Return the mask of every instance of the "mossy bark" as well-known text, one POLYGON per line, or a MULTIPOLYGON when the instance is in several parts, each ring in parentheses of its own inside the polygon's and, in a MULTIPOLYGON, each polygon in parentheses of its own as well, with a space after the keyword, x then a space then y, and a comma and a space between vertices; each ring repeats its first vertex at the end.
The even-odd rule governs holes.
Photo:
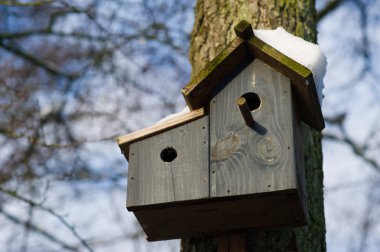
MULTIPOLYGON (((273 29, 282 25, 286 30, 309 41, 316 42, 316 13, 314 0, 267 0, 249 1, 237 0, 233 1, 227 0, 212 1, 208 0, 198 0, 195 9, 195 19, 189 56, 195 74, 203 68, 207 62, 211 61, 235 36, 233 28, 241 19, 249 21, 255 29, 273 29)), ((248 251, 326 251, 325 234, 325 225, 323 199, 323 176, 322 165, 321 134, 303 124, 303 135, 304 153, 309 220, 309 224, 304 227, 290 228, 268 231, 257 231, 248 233, 248 251)), ((216 237, 195 237, 190 239, 182 239, 181 246, 181 252, 209 252, 217 250, 216 237)))

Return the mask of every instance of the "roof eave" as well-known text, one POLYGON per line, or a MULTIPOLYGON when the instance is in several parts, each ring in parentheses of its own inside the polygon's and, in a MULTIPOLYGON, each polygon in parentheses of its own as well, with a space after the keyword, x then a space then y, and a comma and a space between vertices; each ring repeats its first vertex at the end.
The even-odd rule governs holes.
POLYGON ((252 28, 248 22, 243 21, 235 27, 236 34, 242 37, 237 37, 203 69, 196 75, 192 79, 182 90, 183 95, 189 108, 192 110, 206 106, 210 99, 212 90, 221 83, 223 79, 233 71, 244 61, 251 61, 257 58, 270 66, 290 79, 296 96, 296 100, 301 117, 301 119, 315 129, 321 131, 325 126, 321 109, 312 72, 309 69, 283 54, 253 35, 252 28))
POLYGON ((242 39, 237 37, 223 50, 197 74, 190 81, 181 91, 189 108, 192 110, 203 107, 207 102, 212 91, 229 73, 243 62, 253 60, 247 48, 247 43, 242 39))
POLYGON ((299 111, 303 121, 320 132, 325 126, 323 117, 312 72, 304 66, 283 54, 256 37, 252 37, 247 43, 248 50, 251 56, 259 59, 281 73, 285 76, 290 79, 295 93, 299 111))
POLYGON ((193 121, 205 116, 205 111, 202 107, 201 109, 194 110, 190 112, 182 114, 167 120, 143 129, 126 135, 120 136, 117 139, 118 144, 122 152, 129 161, 129 150, 131 144, 159 134, 193 121))

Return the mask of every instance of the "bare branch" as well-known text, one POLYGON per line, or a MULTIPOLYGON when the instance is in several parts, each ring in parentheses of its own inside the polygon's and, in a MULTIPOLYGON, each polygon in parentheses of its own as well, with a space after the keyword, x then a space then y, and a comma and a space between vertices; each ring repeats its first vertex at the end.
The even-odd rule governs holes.
POLYGON ((41 60, 33 55, 26 52, 14 46, 11 46, 1 40, 0 41, 0 47, 2 47, 7 50, 24 59, 35 65, 40 67, 44 69, 51 74, 56 76, 69 78, 67 79, 72 80, 74 80, 79 77, 79 74, 70 74, 60 71, 59 69, 52 65, 47 62, 45 62, 41 60))
POLYGON ((70 231, 80 242, 88 251, 93 252, 92 248, 90 247, 86 241, 81 237, 73 226, 66 221, 64 217, 55 212, 53 209, 45 207, 42 204, 26 198, 20 195, 15 191, 14 191, 0 187, 0 192, 1 192, 30 205, 46 212, 50 214, 59 220, 66 228, 70 230, 70 231))
MULTIPOLYGON (((66 32, 53 31, 48 28, 44 29, 41 29, 25 31, 20 32, 8 33, 0 33, 0 39, 16 39, 23 38, 36 35, 41 36, 53 36, 65 38, 73 38, 86 40, 93 41, 104 42, 108 42, 109 38, 110 37, 102 36, 89 35, 87 34, 78 32, 64 33, 66 32)), ((131 38, 135 38, 137 36, 133 37, 131 35, 131 38)), ((126 39, 131 39, 128 37, 126 37, 126 39)))
POLYGON ((7 6, 13 6, 26 7, 39 6, 47 4, 50 4, 56 1, 57 0, 43 0, 39 1, 25 2, 11 1, 7 0, 9 1, 0 1, 0 5, 7 6))
POLYGON ((28 229, 33 231, 41 235, 52 242, 62 246, 64 249, 77 252, 81 251, 76 247, 71 245, 61 240, 52 234, 44 230, 40 227, 31 223, 32 222, 26 221, 20 220, 20 219, 4 210, 4 209, 0 208, 0 213, 5 217, 12 222, 16 224, 21 225, 28 229))
POLYGON ((114 140, 119 134, 112 135, 107 137, 103 137, 98 139, 85 139, 79 140, 65 144, 55 143, 47 143, 43 141, 38 141, 38 136, 32 136, 24 134, 17 134, 13 132, 6 129, 0 128, 0 134, 6 135, 6 137, 12 139, 25 138, 29 140, 29 141, 39 145, 42 147, 53 148, 68 148, 77 147, 87 143, 96 143, 114 140))
POLYGON ((324 17, 332 12, 337 9, 340 5, 346 1, 347 0, 330 0, 317 14, 317 22, 318 22, 324 18, 324 17))
POLYGON ((352 150, 355 155, 359 157, 365 162, 368 164, 378 172, 380 172, 380 166, 377 162, 376 160, 371 158, 366 155, 366 146, 361 146, 354 142, 355 141, 346 134, 344 132, 342 137, 339 137, 335 135, 327 133, 325 133, 324 136, 325 139, 343 143, 347 144, 352 150))

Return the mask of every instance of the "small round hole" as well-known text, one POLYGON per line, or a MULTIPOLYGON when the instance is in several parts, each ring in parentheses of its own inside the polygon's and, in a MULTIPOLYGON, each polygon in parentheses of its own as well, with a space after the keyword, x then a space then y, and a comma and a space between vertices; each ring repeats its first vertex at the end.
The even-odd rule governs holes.
POLYGON ((261 104, 261 100, 258 94, 251 92, 247 93, 246 93, 241 96, 243 99, 244 97, 247 102, 248 106, 250 110, 251 111, 255 110, 259 108, 261 104))
POLYGON ((160 155, 161 159, 165 162, 171 162, 177 157, 177 153, 175 149, 171 147, 168 147, 163 150, 162 150, 160 155))

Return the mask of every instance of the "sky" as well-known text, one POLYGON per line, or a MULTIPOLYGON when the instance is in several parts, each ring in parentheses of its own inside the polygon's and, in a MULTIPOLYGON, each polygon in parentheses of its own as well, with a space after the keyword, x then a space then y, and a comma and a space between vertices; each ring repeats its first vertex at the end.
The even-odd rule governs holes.
MULTIPOLYGON (((100 246, 96 251, 179 251, 179 240, 148 243, 142 236, 135 243, 121 236, 117 242, 108 241, 108 234, 134 235, 138 225, 132 213, 128 212, 125 207, 127 162, 121 154, 115 141, 88 142, 80 155, 83 159, 90 160, 91 166, 101 174, 113 174, 119 178, 118 187, 114 188, 108 182, 93 184, 78 184, 52 180, 48 184, 45 180, 37 183, 41 190, 47 186, 51 189, 45 197, 47 205, 56 210, 76 227, 78 231, 90 240, 101 238, 104 246, 100 246), (110 159, 115 169, 106 173, 105 168, 109 169, 110 159), (86 192, 84 198, 79 192, 86 192), (68 186, 73 186, 74 190, 69 190, 68 186), (118 176, 124 176, 124 181, 118 176)), ((368 134, 377 124, 380 111, 378 100, 379 91, 376 76, 358 76, 365 63, 357 54, 361 37, 360 26, 360 16, 351 4, 346 4, 322 21, 318 27, 318 41, 327 58, 327 71, 324 81, 325 86, 322 112, 329 117, 348 111, 344 128, 353 139, 358 142, 377 141, 368 134)), ((378 184, 380 180, 379 173, 353 154, 352 150, 345 144, 324 140, 323 145, 324 160, 323 165, 324 172, 325 212, 326 218, 328 251, 377 251, 380 246, 380 226, 377 222, 379 211, 375 208, 380 204, 378 184), (362 240, 363 230, 367 232, 368 237, 362 240)), ((183 60, 187 56, 181 56, 178 64, 185 70, 184 74, 168 71, 168 65, 143 76, 142 80, 148 83, 154 78, 154 88, 160 92, 161 97, 143 96, 141 102, 145 107, 139 113, 131 114, 126 110, 119 110, 118 119, 128 120, 127 128, 136 130, 150 125, 170 113, 181 110, 185 104, 179 91, 189 77, 190 65, 183 60), (162 98, 166 95, 179 93, 171 96, 175 105, 171 111, 162 112, 162 98), (167 83, 170 88, 163 89, 158 83, 167 83), (169 72, 169 76, 162 75, 162 71, 169 72)), ((88 105, 112 114, 113 108, 109 101, 122 100, 124 94, 118 83, 126 80, 97 79, 94 84, 93 101, 88 105), (109 84, 108 88, 114 92, 103 92, 101 88, 105 80, 109 84)), ((124 134, 121 130, 122 124, 103 122, 99 128, 95 117, 85 123, 87 127, 78 126, 75 131, 86 139, 91 139, 95 135, 111 136, 115 134, 124 134)), ((77 242, 70 232, 62 226, 56 218, 48 217, 41 211, 36 211, 34 216, 44 220, 44 227, 62 235, 69 241, 77 242)), ((11 232, 1 232, 0 244, 8 244, 17 251, 21 238, 24 233, 22 229, 16 229, 11 232)), ((28 216, 27 209, 24 205, 14 204, 7 204, 4 208, 19 216, 28 216)), ((378 25, 370 23, 369 30, 373 42, 371 49, 378 48, 380 41, 378 34, 380 30, 378 25)), ((134 76, 140 73, 133 68, 133 63, 127 61, 120 55, 119 64, 130 66, 130 74, 134 76)), ((374 3, 367 16, 379 20, 379 6, 374 3)), ((34 241, 36 250, 45 243, 42 237, 31 234, 29 239, 34 241)), ((42 105, 47 98, 59 98, 59 94, 47 92, 38 96, 42 105)), ((0 215, 0 222, 3 230, 11 230, 10 224, 0 215)), ((330 125, 322 132, 339 134, 339 128, 330 125)), ((186 21, 187 30, 191 29, 192 18, 190 14, 186 21)), ((377 64, 380 57, 375 53, 371 60, 377 64)), ((150 42, 140 40, 138 49, 150 42)), ((137 64, 145 64, 144 59, 136 57, 137 64)), ((164 48, 162 53, 171 54, 170 50, 164 48)), ((136 90, 131 90, 132 95, 137 94, 136 90)), ((124 28, 115 26, 116 30, 124 28)), ((173 23, 179 21, 174 18, 173 23)), ((74 23, 79 21, 73 18, 74 23)), ((377 156, 376 152, 371 156, 377 156)))

